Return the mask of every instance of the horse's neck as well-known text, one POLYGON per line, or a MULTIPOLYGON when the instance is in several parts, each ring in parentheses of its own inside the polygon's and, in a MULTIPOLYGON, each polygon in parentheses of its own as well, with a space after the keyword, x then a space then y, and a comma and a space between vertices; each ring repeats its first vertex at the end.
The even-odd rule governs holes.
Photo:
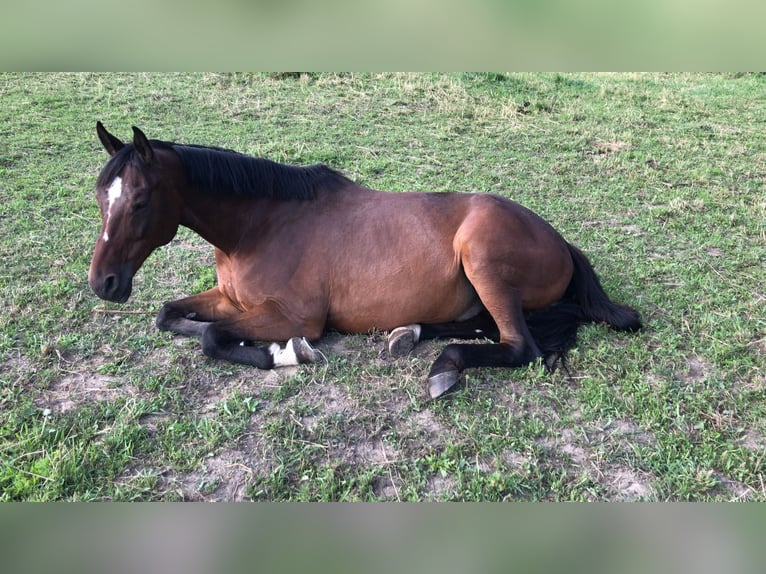
POLYGON ((258 211, 246 202, 230 198, 215 197, 210 195, 189 194, 181 215, 181 224, 195 232, 208 242, 227 253, 231 252, 241 240, 242 235, 251 231, 258 223, 258 211))

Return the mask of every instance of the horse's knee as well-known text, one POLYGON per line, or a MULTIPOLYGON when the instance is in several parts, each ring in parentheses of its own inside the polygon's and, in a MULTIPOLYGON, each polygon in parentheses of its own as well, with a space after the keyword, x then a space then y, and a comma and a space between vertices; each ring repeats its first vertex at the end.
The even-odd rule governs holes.
POLYGON ((172 303, 166 303, 160 310, 155 320, 156 327, 162 331, 168 331, 182 335, 193 336, 199 336, 203 333, 206 323, 202 321, 198 318, 196 313, 190 313, 172 303))
POLYGON ((202 351, 207 356, 216 359, 223 358, 222 353, 224 339, 219 331, 215 328, 215 324, 208 324, 202 333, 201 338, 202 351))
POLYGON ((239 338, 233 336, 222 329, 216 323, 209 323, 204 325, 201 335, 201 343, 203 353, 210 358, 228 360, 243 363, 253 364, 262 368, 270 368, 270 366, 264 367, 252 361, 247 361, 243 360, 245 347, 244 342, 239 338))
POLYGON ((168 331, 172 330, 172 322, 181 316, 177 309, 176 309, 169 303, 164 303, 157 316, 155 322, 157 328, 162 331, 168 331))

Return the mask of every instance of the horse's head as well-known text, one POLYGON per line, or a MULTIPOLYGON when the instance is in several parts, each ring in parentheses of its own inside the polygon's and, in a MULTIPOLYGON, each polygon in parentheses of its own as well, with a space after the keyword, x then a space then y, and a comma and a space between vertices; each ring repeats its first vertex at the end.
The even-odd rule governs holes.
POLYGON ((89 284, 98 296, 108 301, 125 302, 131 294, 133 276, 154 249, 169 242, 175 236, 180 220, 180 210, 177 191, 178 163, 173 161, 174 154, 160 146, 155 148, 138 128, 134 127, 134 142, 125 144, 110 133, 98 121, 97 132, 100 140, 111 157, 99 176, 97 182, 97 200, 101 211, 102 225, 96 244, 89 271, 89 284))

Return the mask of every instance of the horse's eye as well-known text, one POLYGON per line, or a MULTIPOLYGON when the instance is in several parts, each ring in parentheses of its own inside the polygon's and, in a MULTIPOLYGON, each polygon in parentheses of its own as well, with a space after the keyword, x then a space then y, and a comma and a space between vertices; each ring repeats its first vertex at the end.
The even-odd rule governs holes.
POLYGON ((142 210, 148 207, 149 203, 148 199, 140 199, 133 203, 131 209, 134 213, 142 210))

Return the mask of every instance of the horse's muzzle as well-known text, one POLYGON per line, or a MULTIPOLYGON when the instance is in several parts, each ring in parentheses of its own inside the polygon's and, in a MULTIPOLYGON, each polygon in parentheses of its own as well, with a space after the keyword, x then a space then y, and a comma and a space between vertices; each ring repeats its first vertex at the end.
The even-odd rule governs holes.
POLYGON ((132 274, 128 272, 119 272, 102 275, 93 275, 89 276, 89 283, 94 292, 102 299, 113 302, 122 303, 126 302, 130 297, 132 290, 132 274))

